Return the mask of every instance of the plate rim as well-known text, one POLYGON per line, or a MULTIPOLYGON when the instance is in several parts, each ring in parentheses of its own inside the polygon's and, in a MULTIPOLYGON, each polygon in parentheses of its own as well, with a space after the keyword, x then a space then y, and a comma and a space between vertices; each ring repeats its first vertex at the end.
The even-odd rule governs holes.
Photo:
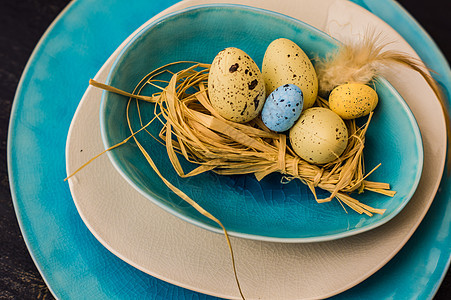
POLYGON ((12 166, 13 165, 11 156, 12 150, 11 146, 15 128, 13 126, 16 121, 18 101, 20 93, 23 89, 24 82, 34 63, 38 52, 46 41, 49 34, 55 27, 68 13, 75 5, 76 1, 70 1, 62 10, 50 24, 38 41, 29 57, 20 77, 12 103, 9 122, 8 121, 7 144, 6 154, 7 158, 7 169, 8 179, 12 202, 21 234, 23 238, 29 254, 35 266, 52 295, 57 298, 56 292, 47 275, 42 266, 39 259, 35 254, 33 245, 27 231, 27 228, 24 223, 22 212, 19 208, 16 186, 14 183, 15 178, 12 166))

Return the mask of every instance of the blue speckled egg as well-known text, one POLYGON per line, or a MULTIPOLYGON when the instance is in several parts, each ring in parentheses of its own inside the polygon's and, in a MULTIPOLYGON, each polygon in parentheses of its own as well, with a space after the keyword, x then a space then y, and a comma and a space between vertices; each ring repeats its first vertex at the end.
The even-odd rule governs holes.
POLYGON ((268 128, 276 132, 283 132, 291 128, 300 116, 303 108, 304 100, 302 91, 298 86, 291 84, 286 84, 277 88, 270 94, 266 100, 261 113, 262 120, 268 128))

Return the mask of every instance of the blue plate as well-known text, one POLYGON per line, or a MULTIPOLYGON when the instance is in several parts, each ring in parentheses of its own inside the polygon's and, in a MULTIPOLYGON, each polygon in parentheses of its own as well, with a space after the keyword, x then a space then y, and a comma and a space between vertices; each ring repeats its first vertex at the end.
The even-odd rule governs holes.
MULTIPOLYGON (((71 4, 49 29, 36 48, 21 79, 15 99, 11 117, 8 146, 9 177, 14 204, 21 229, 31 254, 49 287, 57 298, 125 299, 136 298, 159 299, 216 299, 172 285, 152 277, 128 265, 107 250, 93 237, 80 218, 70 195, 69 187, 61 180, 66 176, 64 156, 67 132, 72 118, 88 82, 122 41, 144 22, 176 1, 130 1, 111 0, 104 6, 93 0, 79 0, 71 4)), ((336 297, 341 299, 431 299, 438 288, 449 265, 451 237, 448 230, 451 223, 451 178, 445 173, 439 190, 425 219, 405 247, 382 269, 362 283, 336 297)), ((399 32, 415 49, 426 63, 439 73, 435 76, 444 88, 449 102, 451 90, 451 77, 448 64, 433 42, 415 21, 393 0, 354 0, 359 4, 381 17, 399 32)))
MULTIPOLYGON (((423 151, 420 132, 412 113, 402 98, 386 80, 380 78, 375 84, 380 100, 368 131, 364 154, 366 167, 370 170, 381 162, 381 167, 367 179, 390 183, 392 189, 398 192, 393 198, 370 192, 353 196, 368 205, 387 210, 384 214, 371 217, 353 212, 346 213, 336 200, 329 203, 318 204, 307 186, 297 180, 282 185, 280 174, 273 174, 258 182, 254 175, 223 176, 210 172, 184 179, 180 178, 173 169, 164 147, 144 131, 136 136, 167 179, 222 222, 230 235, 254 239, 284 242, 322 241, 345 237, 369 230, 383 224, 398 214, 411 198, 419 182, 423 164, 423 151), (402 174, 393 170, 403 170, 402 174)), ((274 40, 281 37, 288 38, 302 47, 309 57, 324 57, 338 48, 338 42, 322 32, 298 20, 265 10, 235 5, 207 5, 191 8, 167 15, 153 22, 137 33, 121 52, 114 63, 106 83, 130 93, 144 76, 151 71, 166 64, 178 61, 194 61, 210 63, 219 51, 227 47, 237 47, 251 56, 260 67, 267 46, 274 40), (249 34, 253 38, 242 38, 249 34)), ((108 153, 114 165, 128 182, 153 202, 182 219, 207 229, 223 233, 217 224, 202 215, 167 188, 145 159, 135 142, 132 141, 108 153)), ((102 138, 106 149, 124 140, 130 135, 126 117, 127 97, 104 91, 100 113, 102 138)), ((144 124, 154 118, 155 105, 143 102, 140 106, 140 114, 144 124)), ((135 131, 142 127, 136 107, 131 105, 131 124, 135 131)), ((162 128, 161 123, 155 122, 147 129, 156 137, 162 128)), ((329 193, 318 189, 318 198, 327 198, 329 193)), ((185 170, 193 169, 193 165, 184 163, 185 170)))

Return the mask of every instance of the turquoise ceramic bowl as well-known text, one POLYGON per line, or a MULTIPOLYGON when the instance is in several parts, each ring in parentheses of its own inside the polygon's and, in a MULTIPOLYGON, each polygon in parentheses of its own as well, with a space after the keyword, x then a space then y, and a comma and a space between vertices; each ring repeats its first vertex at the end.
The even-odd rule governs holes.
MULTIPOLYGON (((367 134, 365 153, 365 161, 368 171, 381 162, 381 167, 368 180, 388 182, 398 193, 392 198, 369 192, 355 196, 360 201, 374 207, 386 209, 385 214, 371 217, 360 215, 349 209, 347 214, 337 201, 320 204, 316 203, 308 188, 296 179, 287 184, 281 184, 281 174, 273 174, 258 182, 253 175, 223 176, 210 172, 189 178, 180 178, 173 169, 163 146, 145 134, 138 134, 139 138, 165 178, 183 191, 205 209, 219 219, 233 236, 270 241, 289 242, 305 242, 329 240, 348 236, 372 229, 388 221, 401 211, 412 196, 420 179, 423 162, 423 151, 420 132, 413 115, 401 97, 387 81, 382 78, 375 84, 380 100, 367 134)), ((165 64, 177 61, 194 61, 210 63, 218 52, 227 47, 237 47, 249 54, 260 67, 266 47, 275 39, 285 37, 300 45, 310 58, 317 56, 322 57, 337 48, 338 42, 316 29, 295 19, 269 11, 237 5, 206 5, 192 8, 168 15, 150 24, 134 36, 117 58, 107 80, 107 84, 126 91, 132 91, 142 77, 151 71, 165 64)), ((132 141, 108 153, 113 164, 128 182, 157 205, 186 221, 216 232, 222 232, 220 228, 170 191, 147 163, 135 143, 132 141)), ((128 98, 104 91, 101 104, 100 117, 102 137, 105 147, 108 148, 124 140, 129 134, 125 112, 128 98)), ((153 116, 153 104, 142 103, 141 110, 144 120, 150 120, 153 116)), ((157 135, 162 125, 156 122, 148 129, 151 133, 157 135)), ((132 108, 132 123, 135 129, 140 127, 136 112, 132 108)), ((328 193, 318 189, 318 197, 327 197, 328 193)), ((183 166, 187 169, 194 167, 186 162, 183 166)))

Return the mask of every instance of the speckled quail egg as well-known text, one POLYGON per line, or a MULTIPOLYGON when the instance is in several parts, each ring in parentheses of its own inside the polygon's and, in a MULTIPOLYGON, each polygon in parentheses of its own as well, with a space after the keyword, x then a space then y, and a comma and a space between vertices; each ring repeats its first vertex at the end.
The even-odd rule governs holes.
POLYGON ((210 100, 213 107, 221 116, 228 120, 241 123, 247 122, 258 116, 263 107, 266 95, 264 81, 261 73, 258 67, 251 57, 243 51, 237 48, 230 47, 219 52, 213 61, 210 70, 208 80, 208 91, 210 100))
POLYGON ((327 108, 313 107, 304 111, 294 126, 290 129, 289 135, 291 146, 295 153, 308 162, 315 164, 323 164, 331 162, 338 158, 345 151, 348 141, 348 133, 347 128, 343 120, 335 113, 327 108))
POLYGON ((314 103, 317 97, 318 89, 318 81, 315 69, 309 58, 301 48, 297 44, 290 40, 285 38, 279 38, 270 43, 265 53, 262 66, 262 72, 265 83, 267 94, 270 94, 273 90, 282 85, 288 83, 296 85, 303 91, 304 99, 304 109, 311 107, 314 103))
POLYGON ((294 124, 301 114, 303 107, 303 94, 301 90, 298 86, 290 84, 286 84, 277 88, 268 96, 262 109, 261 118, 264 124, 270 129, 277 132, 282 132, 291 128, 294 124))
POLYGON ((329 96, 329 103, 330 109, 344 119, 352 119, 368 115, 372 111, 374 110, 378 103, 378 96, 375 90, 368 85, 357 83, 349 83, 338 86, 334 88, 329 96))

